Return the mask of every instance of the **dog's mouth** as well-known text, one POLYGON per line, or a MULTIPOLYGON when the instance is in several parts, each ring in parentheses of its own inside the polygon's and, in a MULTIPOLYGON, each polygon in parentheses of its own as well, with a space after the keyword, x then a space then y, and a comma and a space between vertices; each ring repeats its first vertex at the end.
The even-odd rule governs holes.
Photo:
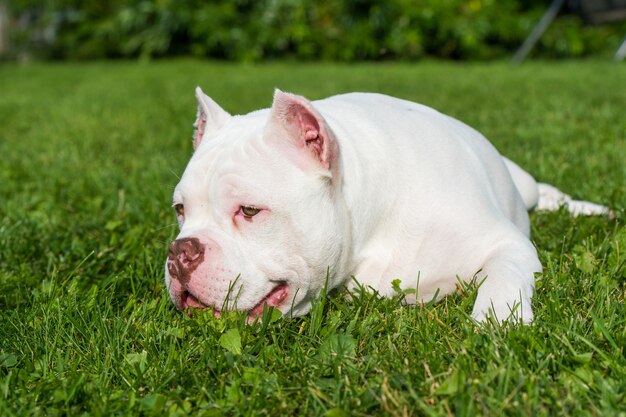
POLYGON ((288 293, 288 286, 285 282, 281 282, 274 287, 260 302, 251 309, 250 309, 248 313, 249 317, 254 318, 261 317, 266 304, 268 308, 272 307, 279 309, 278 308, 287 297, 288 293))
MULTIPOLYGON (((211 307, 206 305, 205 305, 192 294, 186 290, 181 294, 180 304, 181 302, 181 310, 185 311, 191 318, 193 310, 201 310, 206 309, 211 307)), ((213 313, 215 317, 220 317, 220 312, 217 308, 213 308, 213 313)))
MULTIPOLYGON (((262 317, 265 306, 270 307, 278 308, 287 297, 289 292, 287 283, 283 282, 280 282, 252 308, 247 312, 250 319, 262 317)), ((213 308, 213 313, 215 317, 220 318, 220 311, 218 308, 209 306, 204 304, 195 296, 188 291, 184 291, 181 295, 181 310, 185 311, 191 316, 193 310, 196 309, 201 310, 209 308, 213 308)))

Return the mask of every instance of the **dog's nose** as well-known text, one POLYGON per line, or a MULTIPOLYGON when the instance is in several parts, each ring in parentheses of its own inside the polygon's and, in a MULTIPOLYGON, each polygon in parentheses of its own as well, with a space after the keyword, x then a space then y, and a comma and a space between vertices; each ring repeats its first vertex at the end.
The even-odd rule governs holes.
POLYGON ((169 248, 167 265, 169 274, 172 278, 182 282, 187 282, 190 278, 191 273, 201 264, 204 258, 204 245, 200 242, 198 238, 181 238, 173 241, 169 248))

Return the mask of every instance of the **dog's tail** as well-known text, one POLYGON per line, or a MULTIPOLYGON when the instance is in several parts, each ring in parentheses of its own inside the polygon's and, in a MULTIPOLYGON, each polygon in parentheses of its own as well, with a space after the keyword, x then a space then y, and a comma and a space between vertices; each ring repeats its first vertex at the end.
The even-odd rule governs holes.
POLYGON ((563 207, 567 209, 573 216, 586 215, 605 215, 610 217, 614 217, 614 212, 607 207, 601 205, 586 201, 575 200, 570 196, 564 193, 555 187, 551 185, 543 183, 537 183, 539 198, 534 210, 542 210, 555 211, 563 207))

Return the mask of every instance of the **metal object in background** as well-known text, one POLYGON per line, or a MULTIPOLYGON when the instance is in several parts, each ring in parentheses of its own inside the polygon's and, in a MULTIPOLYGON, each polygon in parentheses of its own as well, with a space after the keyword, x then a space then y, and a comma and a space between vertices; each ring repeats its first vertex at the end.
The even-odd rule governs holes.
MULTIPOLYGON (((538 24, 533 29, 522 45, 516 52, 513 58, 513 62, 521 63, 526 57, 561 10, 565 4, 569 10, 579 15, 585 23, 593 25, 598 25, 611 22, 626 20, 626 0, 553 0, 538 24)), ((615 60, 622 61, 626 56, 626 37, 614 55, 615 60)))
POLYGON ((617 61, 622 61, 625 57, 626 59, 626 37, 625 37, 621 45, 616 52, 614 56, 614 59, 617 61))
POLYGON ((538 41, 557 15, 565 2, 565 0, 554 0, 550 6, 546 11, 538 24, 533 29, 522 45, 517 51, 512 60, 517 63, 521 63, 532 49, 536 43, 538 41))

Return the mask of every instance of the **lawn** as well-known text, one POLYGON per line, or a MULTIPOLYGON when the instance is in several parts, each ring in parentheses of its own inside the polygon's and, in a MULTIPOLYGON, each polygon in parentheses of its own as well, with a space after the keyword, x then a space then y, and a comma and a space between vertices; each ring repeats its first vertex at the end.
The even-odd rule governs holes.
POLYGON ((178 416, 295 415, 358 416, 369 415, 518 415, 523 416, 626 415, 626 232, 624 225, 626 202, 626 71, 623 65, 603 61, 533 62, 515 68, 507 63, 475 64, 440 63, 347 65, 278 63, 263 66, 184 61, 0 65, 0 416, 113 415, 178 416), (564 212, 531 214, 533 237, 545 269, 535 296, 536 323, 525 327, 476 327, 469 317, 473 302, 472 287, 431 306, 401 307, 398 299, 383 300, 367 293, 358 294, 353 304, 336 294, 320 299, 309 316, 290 320, 267 313, 265 323, 248 326, 242 314, 232 313, 218 320, 206 313, 189 318, 171 306, 162 278, 168 242, 176 235, 177 227, 170 200, 172 190, 190 155, 196 84, 233 114, 269 106, 274 87, 316 98, 353 90, 382 92, 424 103, 461 119, 484 133, 501 151, 544 182, 550 182, 574 196, 613 206, 618 218, 573 218, 564 212))

